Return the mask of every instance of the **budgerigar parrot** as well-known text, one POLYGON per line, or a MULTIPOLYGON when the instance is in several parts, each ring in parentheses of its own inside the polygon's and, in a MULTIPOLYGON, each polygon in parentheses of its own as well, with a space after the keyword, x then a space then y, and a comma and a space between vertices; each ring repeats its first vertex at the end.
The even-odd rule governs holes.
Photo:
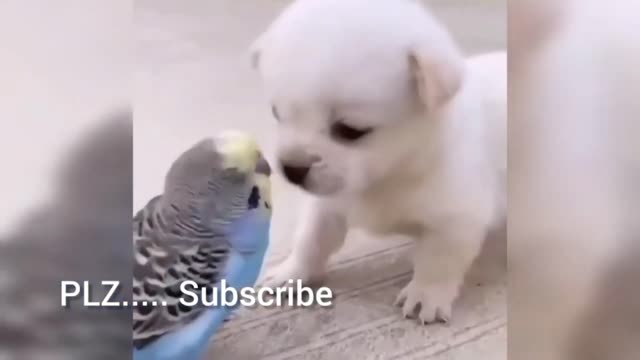
POLYGON ((172 164, 165 180, 164 193, 152 199, 133 218, 134 258, 133 300, 137 302, 133 317, 133 360, 194 360, 203 358, 211 338, 233 311, 235 307, 209 306, 199 303, 193 306, 186 306, 178 300, 184 295, 179 285, 186 280, 195 281, 200 288, 196 291, 199 295, 202 287, 219 288, 221 280, 225 279, 227 288, 235 288, 239 294, 241 288, 254 286, 260 271, 268 244, 271 217, 270 180, 271 169, 252 138, 241 132, 226 132, 216 137, 202 140, 185 152, 172 164), (140 305, 142 301, 148 302, 147 306, 140 305))

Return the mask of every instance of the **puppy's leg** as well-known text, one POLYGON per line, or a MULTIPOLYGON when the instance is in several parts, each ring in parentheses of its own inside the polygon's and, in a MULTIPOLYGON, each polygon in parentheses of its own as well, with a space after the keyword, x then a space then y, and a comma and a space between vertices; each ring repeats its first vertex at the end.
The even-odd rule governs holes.
POLYGON ((401 306, 405 317, 411 318, 420 304, 420 310, 418 316, 419 321, 424 324, 439 321, 449 322, 451 318, 452 304, 457 297, 467 271, 472 263, 479 253, 487 231, 486 227, 463 222, 463 223, 450 224, 431 232, 416 240, 415 249, 413 257, 414 269, 413 278, 409 283, 399 294, 396 300, 396 305, 401 306))
POLYGON ((329 257, 343 245, 347 231, 347 225, 345 215, 325 200, 314 198, 305 203, 306 208, 302 215, 301 222, 294 235, 294 242, 292 251, 286 260, 267 273, 262 285, 273 288, 287 285, 288 280, 300 280, 304 284, 316 283, 323 280, 326 273, 326 268, 329 257))

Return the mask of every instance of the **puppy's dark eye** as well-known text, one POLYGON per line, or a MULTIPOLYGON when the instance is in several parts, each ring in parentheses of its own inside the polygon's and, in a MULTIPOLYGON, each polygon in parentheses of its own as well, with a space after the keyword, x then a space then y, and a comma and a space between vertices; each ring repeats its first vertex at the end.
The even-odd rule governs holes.
POLYGON ((274 118, 279 121, 280 120, 279 116, 278 111, 275 105, 272 105, 271 107, 271 111, 274 118))
POLYGON ((374 130, 371 128, 355 128, 347 125, 339 121, 334 123, 331 127, 331 135, 338 140, 350 142, 356 141, 371 133, 374 130))

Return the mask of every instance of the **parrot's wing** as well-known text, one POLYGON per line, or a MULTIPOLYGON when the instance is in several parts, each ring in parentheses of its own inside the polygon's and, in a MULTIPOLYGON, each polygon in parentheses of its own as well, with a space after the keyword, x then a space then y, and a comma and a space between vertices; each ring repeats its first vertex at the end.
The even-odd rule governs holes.
POLYGON ((167 333, 187 325, 201 314, 205 309, 204 305, 186 306, 178 300, 183 296, 179 286, 183 281, 191 280, 197 283, 199 289, 216 287, 223 274, 222 272, 229 256, 229 244, 222 240, 212 242, 213 233, 199 234, 197 238, 187 238, 157 230, 163 226, 156 210, 161 197, 157 196, 148 203, 133 219, 134 255, 133 301, 138 303, 134 306, 133 319, 133 346, 139 350, 167 333))

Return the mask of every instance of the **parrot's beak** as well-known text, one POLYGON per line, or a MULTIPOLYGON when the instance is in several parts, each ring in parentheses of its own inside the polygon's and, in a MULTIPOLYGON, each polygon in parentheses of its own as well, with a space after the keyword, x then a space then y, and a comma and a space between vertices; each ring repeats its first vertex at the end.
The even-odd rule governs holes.
POLYGON ((257 163, 255 171, 257 174, 261 174, 266 176, 269 177, 271 176, 272 170, 270 165, 266 159, 260 153, 257 163))

